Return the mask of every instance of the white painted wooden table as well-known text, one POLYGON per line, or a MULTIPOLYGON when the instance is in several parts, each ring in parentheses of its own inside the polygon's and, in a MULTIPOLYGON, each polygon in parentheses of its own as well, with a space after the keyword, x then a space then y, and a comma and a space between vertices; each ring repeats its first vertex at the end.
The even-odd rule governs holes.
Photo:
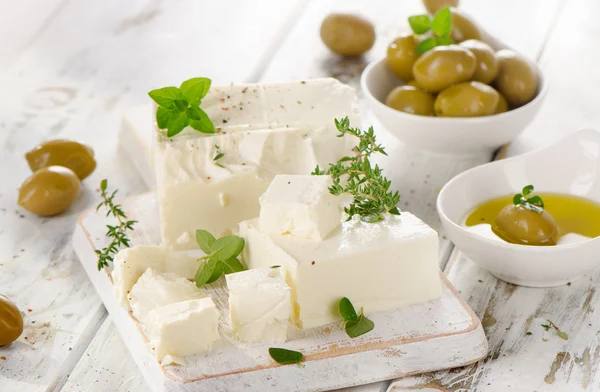
MULTIPOLYGON (((286 80, 331 75, 354 85, 366 62, 381 55, 389 40, 403 27, 406 17, 423 9, 417 0, 390 1, 378 0, 249 1, 83 0, 0 0, 0 36, 3 44, 0 59, 0 291, 12 298, 25 313, 26 332, 9 348, 0 348, 0 392, 98 391, 147 391, 144 381, 72 251, 70 241, 77 214, 98 202, 97 183, 107 176, 123 197, 148 190, 130 162, 116 147, 122 112, 132 105, 145 102, 148 90, 193 76, 210 76, 217 84, 235 81, 286 80), (81 197, 64 215, 47 219, 38 218, 17 207, 17 188, 30 172, 22 155, 37 142, 59 137, 80 139, 94 146, 99 164, 95 173, 86 180, 81 197), (323 17, 332 10, 355 10, 375 21, 379 37, 375 47, 363 60, 343 61, 331 55, 318 40, 318 26, 323 17)), ((355 391, 600 391, 600 308, 595 287, 600 278, 598 271, 568 286, 551 289, 529 289, 503 283, 462 256, 445 240, 439 261, 446 274, 483 321, 490 344, 490 354, 479 363, 463 368, 351 389, 355 391), (540 327, 548 318, 570 335, 567 342, 540 327)), ((514 155, 544 145, 582 127, 600 127, 600 75, 597 70, 600 3, 595 0, 463 0, 461 6, 504 42, 540 62, 552 86, 538 118, 507 151, 514 155)), ((379 133, 391 156, 383 163, 402 194, 401 205, 440 229, 434 207, 437 191, 453 175, 484 160, 454 160, 427 156, 404 147, 379 127, 379 133)), ((365 111, 365 121, 379 125, 365 111)))

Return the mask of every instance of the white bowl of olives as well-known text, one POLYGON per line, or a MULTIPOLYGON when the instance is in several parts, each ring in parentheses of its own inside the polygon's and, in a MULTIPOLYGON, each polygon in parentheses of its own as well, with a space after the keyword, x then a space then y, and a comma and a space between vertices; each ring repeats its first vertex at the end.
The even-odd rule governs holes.
POLYGON ((548 287, 566 284, 575 280, 600 266, 600 157, 600 133, 592 130, 584 130, 572 134, 555 144, 537 151, 483 165, 469 170, 455 177, 441 189, 437 202, 437 210, 447 235, 467 257, 499 278, 514 284, 535 287, 548 287))
POLYGON ((408 18, 414 33, 405 34, 395 39, 388 47, 387 56, 368 65, 361 76, 361 87, 373 112, 385 128, 406 144, 419 149, 437 153, 457 155, 476 155, 491 154, 494 150, 516 138, 535 117, 544 99, 547 89, 547 83, 540 69, 534 63, 503 45, 484 31, 463 12, 445 7, 432 16, 420 15, 408 18))

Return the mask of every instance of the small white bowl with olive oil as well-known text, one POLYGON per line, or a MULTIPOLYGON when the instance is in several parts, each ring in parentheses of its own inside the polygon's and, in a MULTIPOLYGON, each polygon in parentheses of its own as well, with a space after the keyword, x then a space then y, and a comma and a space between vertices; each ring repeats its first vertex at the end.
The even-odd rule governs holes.
POLYGON ((455 177, 441 189, 437 202, 437 209, 448 236, 466 256, 501 279, 515 284, 534 287, 548 287, 562 285, 575 280, 600 266, 600 133, 592 130, 583 130, 572 134, 551 146, 519 156, 494 162, 471 169, 455 177), (530 184, 535 186, 535 195, 539 195, 544 203, 543 212, 533 210, 528 216, 536 221, 529 220, 508 219, 509 228, 506 232, 506 215, 498 215, 500 211, 521 210, 533 194, 525 196, 514 200, 514 194, 522 193, 522 188, 530 184), (523 237, 524 230, 534 237, 523 237), (542 214, 552 216, 546 220, 542 219, 542 214), (552 220, 554 227, 548 225, 548 219, 552 220))

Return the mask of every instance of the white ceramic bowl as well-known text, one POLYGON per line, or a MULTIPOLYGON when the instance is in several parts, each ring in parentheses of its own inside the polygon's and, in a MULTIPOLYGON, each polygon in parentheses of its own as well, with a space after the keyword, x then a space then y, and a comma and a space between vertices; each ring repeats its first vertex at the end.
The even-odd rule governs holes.
POLYGON ((496 115, 472 118, 431 117, 415 115, 398 111, 389 107, 384 104, 387 94, 394 88, 404 83, 388 69, 385 58, 371 62, 363 72, 361 78, 361 87, 371 109, 382 124, 389 132, 406 144, 415 148, 437 153, 453 155, 490 155, 499 147, 515 139, 535 117, 545 97, 548 85, 539 68, 537 69, 540 82, 538 94, 531 102, 517 109, 496 115))
POLYGON ((466 230, 463 224, 468 213, 481 203, 492 198, 519 192, 524 185, 533 184, 536 191, 577 195, 600 203, 600 133, 590 130, 584 130, 570 135, 554 145, 519 156, 490 163, 469 170, 455 177, 442 188, 437 201, 437 209, 447 235, 466 256, 501 279, 515 284, 536 287, 547 287, 565 284, 574 280, 600 266, 600 237, 574 244, 555 246, 526 246, 492 240, 466 230))

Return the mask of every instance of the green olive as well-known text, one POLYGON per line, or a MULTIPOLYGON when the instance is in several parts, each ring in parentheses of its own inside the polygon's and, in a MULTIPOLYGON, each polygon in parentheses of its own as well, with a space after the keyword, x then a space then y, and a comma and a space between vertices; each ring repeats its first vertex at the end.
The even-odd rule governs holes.
POLYGON ((388 46, 386 59, 389 67, 394 73, 397 76, 404 81, 408 81, 413 79, 413 66, 419 56, 415 49, 417 44, 416 40, 412 34, 407 34, 397 38, 388 46))
POLYGON ((432 92, 438 92, 454 84, 470 80, 475 72, 477 61, 475 56, 468 50, 457 45, 449 45, 436 47, 422 55, 415 63, 413 67, 413 72, 416 82, 426 90, 432 92))
POLYGON ((538 88, 538 76, 535 65, 530 61, 513 51, 504 49, 497 52, 496 55, 499 61, 499 72, 495 82, 497 88, 512 107, 519 107, 529 102, 536 96, 538 88))
POLYGON ((482 31, 478 24, 467 15, 458 9, 454 8, 451 9, 452 15, 452 30, 451 37, 454 41, 459 43, 467 40, 472 39, 481 40, 482 36, 482 31))
POLYGON ((481 41, 471 39, 460 43, 460 46, 465 47, 474 54, 477 59, 477 66, 473 78, 474 81, 478 81, 489 85, 497 76, 499 68, 498 60, 493 49, 487 44, 481 41))
POLYGON ((94 170, 96 166, 93 150, 89 147, 83 144, 74 141, 64 140, 53 140, 40 144, 30 151, 26 153, 25 157, 30 167, 33 172, 49 166, 64 166, 74 171, 81 180, 90 175, 94 170))
POLYGON ((369 50, 373 46, 375 39, 375 31, 373 25, 367 20, 359 16, 347 14, 334 13, 329 15, 323 20, 320 30, 320 35, 323 42, 331 51, 344 56, 358 56, 369 50))
POLYGON ((18 204, 29 211, 40 216, 50 216, 58 214, 67 209, 77 196, 80 190, 80 181, 76 174, 70 169, 62 166, 50 166, 37 171, 27 178, 20 188, 19 195, 18 204))
POLYGON ((558 237, 558 228, 552 216, 545 210, 541 213, 527 209, 521 206, 511 205, 507 205, 499 213, 491 229, 501 238, 508 242, 517 244, 530 245, 556 245, 558 237))
POLYGON ((485 116, 494 114, 500 99, 500 94, 493 88, 480 82, 466 82, 454 85, 440 92, 435 101, 434 108, 437 116, 450 117, 470 117, 485 116))
POLYGON ((423 0, 423 3, 428 13, 433 14, 434 14, 440 9, 443 7, 447 6, 456 7, 459 5, 459 0, 423 0))
POLYGON ((494 114, 499 114, 508 111, 508 104, 505 98, 500 94, 499 97, 498 105, 496 107, 494 114))
POLYGON ((416 87, 404 85, 406 86, 397 87, 389 93, 386 99, 386 105, 400 111, 413 114, 428 116, 434 116, 434 97, 430 94, 416 87))
POLYGON ((17 340, 23 331, 23 317, 17 306, 4 295, 0 295, 0 347, 8 345, 17 340))

